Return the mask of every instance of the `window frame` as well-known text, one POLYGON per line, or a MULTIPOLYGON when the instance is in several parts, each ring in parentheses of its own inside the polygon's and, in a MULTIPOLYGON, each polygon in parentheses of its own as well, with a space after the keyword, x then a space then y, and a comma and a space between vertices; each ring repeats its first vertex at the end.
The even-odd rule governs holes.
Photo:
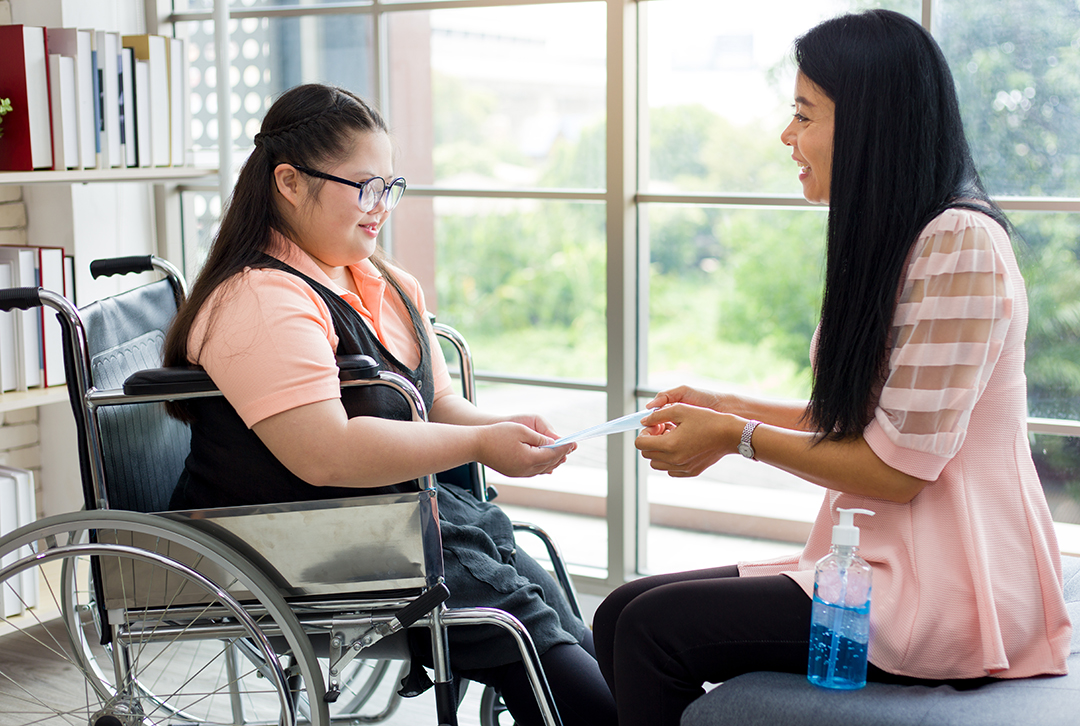
MULTIPOLYGON (((196 20, 214 20, 216 48, 228 48, 228 20, 354 14, 372 14, 375 28, 375 53, 378 105, 389 109, 387 15, 397 12, 505 6, 602 2, 606 5, 607 89, 606 189, 600 191, 463 189, 434 186, 409 186, 409 196, 491 199, 500 198, 602 202, 606 209, 606 244, 607 364, 605 381, 584 381, 479 372, 477 380, 563 388, 605 393, 608 418, 616 418, 639 409, 641 400, 650 398, 658 392, 642 385, 647 372, 648 300, 648 239, 647 206, 653 204, 731 207, 796 208, 812 206, 799 196, 762 194, 660 194, 643 192, 638 159, 648 158, 638 123, 647 110, 639 108, 644 24, 639 13, 650 0, 417 0, 410 2, 337 2, 331 4, 229 8, 227 0, 215 0, 213 11, 173 11, 172 0, 145 0, 148 14, 158 19, 159 26, 196 20)), ((645 464, 634 449, 631 437, 623 436, 608 439, 606 520, 608 531, 607 577, 578 576, 579 586, 586 592, 603 593, 640 575, 647 552, 648 504, 645 488, 645 464)), ((1080 198, 1004 197, 995 199, 1005 211, 1080 212, 1080 198)), ((1080 437, 1080 422, 1032 417, 1028 420, 1029 433, 1080 437)), ((219 190, 232 188, 233 149, 219 144, 219 190)), ((935 0, 921 0, 921 23, 931 31, 935 0)), ((229 103, 219 103, 219 128, 230 128, 229 103)), ((227 78, 227 53, 218 52, 218 78, 227 78)), ((206 191, 211 188, 190 186, 187 190, 206 191)))

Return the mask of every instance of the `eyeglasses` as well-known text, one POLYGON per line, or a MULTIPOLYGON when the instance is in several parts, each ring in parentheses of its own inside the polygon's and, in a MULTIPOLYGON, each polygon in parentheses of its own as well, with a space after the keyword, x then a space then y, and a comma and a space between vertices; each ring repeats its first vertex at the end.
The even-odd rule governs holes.
POLYGON ((370 212, 376 208, 381 200, 385 199, 385 206, 387 211, 393 210, 401 199, 406 189, 406 181, 403 177, 399 177, 389 182, 382 177, 374 177, 362 182, 356 182, 305 167, 293 164, 294 168, 307 175, 332 181, 351 186, 360 190, 359 199, 360 210, 365 213, 370 212))

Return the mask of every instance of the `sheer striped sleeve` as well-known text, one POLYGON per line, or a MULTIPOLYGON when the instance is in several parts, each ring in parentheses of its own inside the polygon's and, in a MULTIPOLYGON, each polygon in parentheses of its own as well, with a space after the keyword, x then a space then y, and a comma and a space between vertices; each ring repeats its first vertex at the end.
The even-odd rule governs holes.
POLYGON ((896 310, 888 372, 874 420, 894 446, 939 457, 941 468, 962 446, 973 407, 983 391, 1001 352, 1012 313, 1013 290, 1005 265, 988 228, 993 222, 981 214, 951 210, 932 222, 915 246, 896 310))

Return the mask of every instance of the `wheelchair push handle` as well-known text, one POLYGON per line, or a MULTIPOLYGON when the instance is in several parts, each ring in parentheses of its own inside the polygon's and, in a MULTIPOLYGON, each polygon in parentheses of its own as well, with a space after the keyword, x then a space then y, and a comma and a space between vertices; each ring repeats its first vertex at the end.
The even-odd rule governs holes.
POLYGON ((41 306, 43 304, 40 297, 41 289, 37 287, 19 287, 0 290, 0 311, 25 310, 41 306))
POLYGON ((152 261, 153 255, 138 255, 95 260, 90 263, 90 273, 94 279, 105 276, 124 275, 134 273, 151 271, 155 269, 152 261))

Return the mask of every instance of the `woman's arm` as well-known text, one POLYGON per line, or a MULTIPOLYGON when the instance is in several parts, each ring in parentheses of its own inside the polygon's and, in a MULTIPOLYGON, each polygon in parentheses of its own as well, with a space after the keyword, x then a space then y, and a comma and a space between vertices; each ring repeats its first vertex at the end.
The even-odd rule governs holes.
MULTIPOLYGON (((818 441, 815 433, 764 423, 755 428, 752 441, 756 459, 830 489, 903 503, 912 500, 928 482, 905 474, 884 463, 862 438, 839 441, 818 441)), ((697 406, 680 403, 655 411, 644 420, 650 428, 670 423, 660 435, 642 434, 634 443, 653 468, 675 477, 696 476, 724 456, 735 453, 748 418, 697 406)))
POLYGON ((455 425, 447 423, 400 421, 364 416, 349 418, 339 400, 333 399, 300 406, 269 417, 253 425, 252 429, 280 462, 301 479, 316 486, 376 487, 405 481, 476 460, 507 476, 525 477, 548 473, 561 463, 571 447, 539 448, 553 439, 522 424, 511 422, 493 422, 474 425, 455 425))
POLYGON ((736 415, 789 429, 806 431, 811 430, 804 416, 807 409, 807 401, 768 400, 726 393, 708 391, 687 386, 679 386, 659 393, 646 407, 655 408, 677 403, 683 403, 736 415))

